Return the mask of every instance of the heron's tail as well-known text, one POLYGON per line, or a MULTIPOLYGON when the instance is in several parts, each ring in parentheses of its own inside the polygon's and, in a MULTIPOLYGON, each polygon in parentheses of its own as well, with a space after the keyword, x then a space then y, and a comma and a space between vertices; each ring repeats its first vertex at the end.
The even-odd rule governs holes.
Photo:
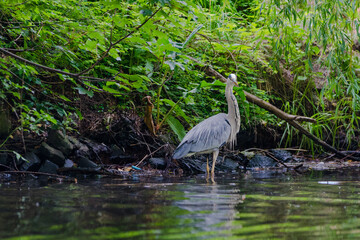
POLYGON ((189 154, 190 149, 190 145, 185 142, 185 143, 182 144, 178 146, 174 152, 173 157, 173 159, 180 159, 184 157, 189 154))

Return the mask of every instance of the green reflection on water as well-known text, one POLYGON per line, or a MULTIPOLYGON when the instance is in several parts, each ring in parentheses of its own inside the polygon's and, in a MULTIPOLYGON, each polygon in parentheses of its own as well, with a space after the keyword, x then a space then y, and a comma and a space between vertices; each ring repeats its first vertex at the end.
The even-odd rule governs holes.
POLYGON ((192 179, 143 182, 137 182, 112 179, 81 182, 77 184, 55 184, 44 187, 38 186, 25 187, 20 184, 0 185, 0 239, 179 239, 343 239, 360 238, 360 183, 356 177, 336 181, 313 176, 296 178, 283 177, 277 178, 261 178, 243 179, 239 176, 217 178, 217 184, 209 184, 202 178, 190 178, 192 179))

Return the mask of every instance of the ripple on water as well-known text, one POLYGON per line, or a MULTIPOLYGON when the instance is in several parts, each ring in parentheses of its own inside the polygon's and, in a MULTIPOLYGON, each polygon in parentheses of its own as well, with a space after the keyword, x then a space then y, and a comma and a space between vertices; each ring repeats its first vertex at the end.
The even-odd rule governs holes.
POLYGON ((57 184, 28 186, 16 183, 0 186, 0 239, 16 239, 20 236, 24 239, 192 239, 335 239, 357 238, 360 234, 360 178, 350 174, 338 176, 334 175, 286 176, 279 174, 262 174, 256 173, 243 175, 218 175, 215 184, 209 183, 201 175, 183 179, 149 179, 145 182, 114 179, 89 180, 73 184, 57 184))

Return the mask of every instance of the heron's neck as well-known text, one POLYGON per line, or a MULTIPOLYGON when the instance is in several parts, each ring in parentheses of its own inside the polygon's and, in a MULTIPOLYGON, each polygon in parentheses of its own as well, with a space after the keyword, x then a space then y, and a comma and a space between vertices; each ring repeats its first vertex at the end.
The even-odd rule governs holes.
POLYGON ((231 133, 228 142, 230 143, 230 147, 234 146, 236 142, 236 135, 240 128, 240 116, 238 104, 236 99, 233 93, 233 86, 235 86, 231 83, 227 83, 225 93, 226 98, 228 105, 228 119, 230 123, 231 127, 231 133))

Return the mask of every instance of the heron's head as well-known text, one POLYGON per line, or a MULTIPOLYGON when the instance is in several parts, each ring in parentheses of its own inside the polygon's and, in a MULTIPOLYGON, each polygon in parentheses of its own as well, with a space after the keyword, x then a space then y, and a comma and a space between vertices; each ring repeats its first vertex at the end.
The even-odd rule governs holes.
POLYGON ((237 86, 239 86, 237 80, 237 76, 234 74, 230 74, 228 78, 229 81, 233 83, 237 86))

